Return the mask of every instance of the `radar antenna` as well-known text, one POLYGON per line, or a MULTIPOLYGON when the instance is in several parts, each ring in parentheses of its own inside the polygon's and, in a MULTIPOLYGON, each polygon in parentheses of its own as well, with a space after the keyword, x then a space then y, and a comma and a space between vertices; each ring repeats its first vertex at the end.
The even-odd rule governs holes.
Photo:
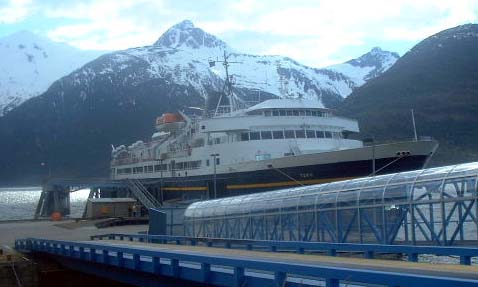
POLYGON ((215 112, 215 117, 219 114, 223 95, 227 95, 225 96, 228 97, 229 103, 229 112, 234 112, 237 108, 237 104, 235 100, 233 91, 232 82, 232 75, 229 75, 229 71, 228 69, 230 64, 233 63, 241 63, 243 62, 229 61, 228 60, 231 55, 232 54, 226 54, 226 51, 224 51, 223 60, 209 60, 209 65, 210 67, 214 67, 216 63, 222 63, 225 69, 225 83, 221 95, 217 104, 215 112))
POLYGON ((280 86, 279 91, 282 97, 285 98, 289 97, 288 83, 281 71, 282 67, 281 63, 278 60, 276 63, 277 68, 277 72, 279 75, 279 80, 280 86))

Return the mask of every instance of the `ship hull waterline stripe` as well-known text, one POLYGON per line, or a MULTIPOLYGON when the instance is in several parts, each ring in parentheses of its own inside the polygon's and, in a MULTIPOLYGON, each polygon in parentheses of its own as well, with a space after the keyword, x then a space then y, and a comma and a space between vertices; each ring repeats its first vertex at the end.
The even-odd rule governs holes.
MULTIPOLYGON (((226 188, 230 190, 238 189, 261 188, 279 187, 296 186, 301 184, 306 185, 334 182, 336 181, 352 179, 357 177, 343 177, 339 178, 334 178, 320 179, 306 180, 290 181, 286 181, 266 183, 239 184, 231 185, 226 185, 226 188)), ((204 186, 197 186, 195 187, 164 187, 163 189, 166 191, 205 191, 209 189, 204 186)))
POLYGON ((227 189, 260 188, 276 187, 289 186, 296 186, 301 184, 306 185, 325 183, 343 180, 346 180, 355 178, 357 177, 344 177, 340 178, 333 178, 319 179, 305 180, 291 181, 287 181, 267 183, 242 184, 230 185, 226 185, 227 189))
POLYGON ((190 187, 163 187, 163 190, 168 191, 207 191, 207 187, 205 186, 192 186, 190 187))

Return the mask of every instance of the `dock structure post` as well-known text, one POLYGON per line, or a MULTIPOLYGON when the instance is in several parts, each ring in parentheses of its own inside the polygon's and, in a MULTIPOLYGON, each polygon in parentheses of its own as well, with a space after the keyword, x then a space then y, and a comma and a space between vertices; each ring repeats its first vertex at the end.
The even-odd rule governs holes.
POLYGON ((180 272, 179 261, 178 259, 170 259, 171 265, 171 276, 175 278, 178 278, 180 274, 178 273, 180 272))
POLYGON ((210 269, 210 264, 206 263, 201 263, 202 280, 204 283, 208 282, 209 276, 211 270, 210 269))
POLYGON ((368 250, 369 251, 365 251, 363 257, 366 259, 373 259, 374 257, 374 251, 368 250))
POLYGON ((274 275, 274 286, 277 287, 282 287, 286 285, 284 284, 287 276, 286 277, 286 273, 282 272, 275 272, 274 275))
POLYGON ((107 249, 104 249, 102 252, 103 259, 103 263, 108 264, 109 262, 109 253, 107 249))
POLYGON ((90 260, 93 262, 97 261, 96 260, 96 249, 92 248, 91 247, 89 252, 90 254, 90 260))
POLYGON ((233 279, 232 286, 235 287, 241 287, 244 280, 244 268, 240 267, 234 267, 233 279))
POLYGON ((41 215, 44 208, 45 203, 47 195, 47 194, 45 190, 45 186, 42 186, 42 190, 39 201, 38 201, 34 217, 36 219, 38 219, 41 215))
POLYGON ((339 280, 337 279, 333 279, 329 278, 325 280, 326 282, 326 287, 339 287, 340 285, 339 280))
POLYGON ((471 265, 471 257, 469 256, 460 256, 460 264, 465 265, 471 265))
POLYGON ((124 258, 123 254, 124 256, 123 252, 117 252, 117 261, 118 267, 123 267, 124 265, 124 258))
POLYGON ((85 256, 85 254, 84 247, 81 247, 80 245, 79 250, 79 259, 84 260, 85 256))
POLYGON ((408 261, 413 262, 418 262, 418 254, 416 253, 409 253, 408 256, 408 261))
POLYGON ((138 254, 133 254, 133 265, 135 270, 139 270, 140 268, 140 255, 138 254))
POLYGON ((36 209, 34 218, 45 217, 49 217, 55 212, 59 212, 62 216, 70 214, 70 187, 67 185, 52 184, 46 183, 42 186, 42 192, 38 203, 36 209))
POLYGON ((157 274, 161 273, 161 269, 160 258, 155 256, 155 257, 152 258, 153 267, 153 271, 156 275, 157 274))

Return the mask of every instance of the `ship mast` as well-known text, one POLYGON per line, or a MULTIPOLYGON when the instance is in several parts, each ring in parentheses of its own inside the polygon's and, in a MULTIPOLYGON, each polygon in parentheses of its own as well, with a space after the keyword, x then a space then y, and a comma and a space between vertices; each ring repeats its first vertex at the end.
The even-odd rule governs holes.
POLYGON ((226 95, 229 101, 229 111, 230 113, 236 110, 237 109, 237 105, 234 96, 232 84, 232 75, 229 75, 229 73, 228 69, 230 64, 233 63, 240 63, 242 62, 228 61, 228 60, 231 55, 232 54, 226 54, 226 51, 224 51, 223 58, 223 60, 219 61, 220 60, 213 61, 215 60, 209 60, 209 63, 210 67, 214 67, 216 63, 222 63, 225 69, 225 81, 222 92, 216 107, 214 116, 217 116, 219 114, 223 95, 226 95))

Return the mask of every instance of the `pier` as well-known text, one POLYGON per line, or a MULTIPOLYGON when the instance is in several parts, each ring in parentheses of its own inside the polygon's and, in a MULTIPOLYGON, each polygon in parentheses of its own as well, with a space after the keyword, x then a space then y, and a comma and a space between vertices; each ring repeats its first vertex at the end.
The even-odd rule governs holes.
MULTIPOLYGON (((205 284, 217 286, 345 286, 478 286, 478 163, 465 164, 348 180, 324 184, 296 187, 274 191, 196 202, 185 208, 161 206, 162 202, 139 181, 100 182, 104 189, 90 191, 90 196, 113 197, 125 193, 147 206, 154 206, 149 211, 150 225, 126 231, 127 227, 106 230, 101 235, 97 229, 85 229, 69 236, 55 236, 38 231, 26 234, 16 234, 15 249, 33 256, 46 256, 69 269, 136 286, 178 286, 196 284, 205 284)), ((52 192, 43 203, 56 202, 52 192)), ((62 186, 71 186, 67 190, 71 190, 72 183, 65 182, 62 186)))
POLYGON ((220 286, 316 286, 337 287, 344 283, 352 285, 375 284, 381 286, 478 286, 478 266, 421 263, 378 259, 369 259, 375 254, 402 251, 411 254, 411 262, 419 254, 431 252, 442 255, 457 255, 464 258, 461 262, 467 265, 471 258, 478 256, 478 248, 434 247, 398 246, 393 247, 368 246, 356 244, 355 248, 350 245, 333 244, 326 248, 320 243, 301 243, 291 242, 289 246, 271 242, 200 239, 175 237, 117 234, 110 234, 102 236, 94 236, 93 239, 107 239, 84 241, 66 241, 32 238, 17 240, 15 246, 17 250, 39 254, 45 254, 55 258, 70 268, 91 274, 114 278, 115 280, 137 286, 167 286, 170 279, 174 279, 220 286), (337 257, 338 252, 362 250, 364 258, 337 257), (319 250, 324 251, 326 255, 314 253, 319 250), (290 252, 291 246, 295 246, 294 252, 290 252), (261 251, 252 250, 261 246, 261 251), (223 245, 220 249, 213 245, 223 245))
MULTIPOLYGON (((65 216, 70 214, 70 194, 81 189, 90 189, 88 199, 97 198, 110 198, 133 197, 135 198, 148 209, 161 206, 161 204, 153 194, 138 180, 131 179, 123 180, 112 180, 105 178, 52 178, 45 182, 42 187, 42 191, 35 213, 34 218, 48 218, 55 212, 65 216)), ((83 213, 83 218, 87 217, 86 207, 83 213)))

